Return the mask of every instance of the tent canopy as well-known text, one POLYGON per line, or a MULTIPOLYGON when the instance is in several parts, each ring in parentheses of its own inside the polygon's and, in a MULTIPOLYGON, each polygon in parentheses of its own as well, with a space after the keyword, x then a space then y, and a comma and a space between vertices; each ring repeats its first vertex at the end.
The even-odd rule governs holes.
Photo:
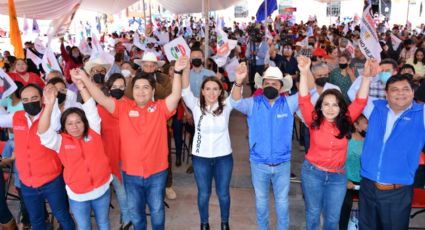
MULTIPOLYGON (((192 13, 199 13, 203 11, 202 8, 202 4, 203 0, 157 0, 163 7, 172 12, 177 14, 192 13)), ((213 11, 225 9, 234 5, 239 2, 241 1, 239 0, 209 0, 209 8, 208 6, 209 11, 213 11)))
MULTIPOLYGON (((15 6, 18 17, 22 17, 26 16, 27 18, 44 19, 46 20, 59 18, 66 13, 69 12, 76 3, 81 2, 78 0, 40 0, 36 1, 32 0, 15 0, 15 6)), ((82 0, 81 3, 80 9, 95 11, 102 13, 107 13, 111 14, 116 13, 138 1, 139 0, 82 0)), ((8 15, 8 0, 0 0, 0 14, 8 15)))

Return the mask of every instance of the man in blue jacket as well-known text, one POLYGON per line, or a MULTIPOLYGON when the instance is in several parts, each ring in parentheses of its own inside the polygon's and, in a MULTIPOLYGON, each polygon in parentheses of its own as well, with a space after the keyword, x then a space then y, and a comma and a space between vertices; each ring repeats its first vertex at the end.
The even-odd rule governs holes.
MULTIPOLYGON (((231 98, 231 102, 232 106, 247 116, 249 131, 249 139, 251 171, 252 183, 255 191, 256 203, 256 218, 259 230, 265 230, 269 228, 269 191, 270 185, 272 185, 275 201, 277 221, 277 230, 288 229, 289 224, 288 205, 288 195, 290 183, 290 167, 292 136, 294 118, 293 114, 298 108, 298 94, 286 97, 281 95, 284 83, 282 73, 278 67, 270 67, 263 73, 262 86, 264 93, 259 96, 241 99, 241 89, 245 76, 237 74, 231 98)), ((313 79, 310 85, 314 85, 313 79)))
POLYGON ((413 184, 421 150, 425 143, 425 112, 424 105, 417 104, 413 101, 414 96, 413 83, 409 75, 395 75, 388 79, 385 89, 387 100, 370 100, 363 113, 370 120, 361 158, 361 172, 360 207, 359 228, 363 230, 384 230, 388 229, 397 230, 403 230, 408 228, 413 192, 413 184))

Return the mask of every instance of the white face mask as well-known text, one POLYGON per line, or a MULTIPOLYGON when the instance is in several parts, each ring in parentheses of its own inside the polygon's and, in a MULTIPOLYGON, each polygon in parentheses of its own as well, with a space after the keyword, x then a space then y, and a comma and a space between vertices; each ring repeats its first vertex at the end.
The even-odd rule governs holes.
POLYGON ((344 52, 345 50, 345 48, 339 48, 340 52, 344 52))
POLYGON ((122 71, 121 69, 121 74, 126 78, 131 76, 131 72, 129 70, 125 69, 123 69, 122 71))

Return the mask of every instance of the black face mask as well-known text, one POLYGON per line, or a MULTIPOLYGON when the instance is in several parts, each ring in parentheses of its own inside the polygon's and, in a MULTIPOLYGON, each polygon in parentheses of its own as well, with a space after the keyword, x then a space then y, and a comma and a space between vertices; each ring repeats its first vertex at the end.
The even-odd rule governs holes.
POLYGON ((111 91, 110 89, 110 94, 113 98, 118 99, 122 98, 124 94, 124 90, 118 89, 112 89, 111 91))
POLYGON ((105 83, 104 82, 105 75, 100 73, 96 73, 98 74, 93 75, 93 79, 95 83, 101 84, 105 83))
POLYGON ((66 94, 59 92, 58 91, 57 98, 58 100, 58 104, 62 104, 66 99, 66 94))
POLYGON ((346 69, 348 67, 348 63, 344 63, 346 64, 339 64, 339 68, 342 69, 346 69))
POLYGON ((358 133, 364 138, 366 136, 366 132, 367 131, 363 130, 358 133))
POLYGON ((264 88, 264 93, 263 91, 264 96, 270 100, 275 99, 278 95, 278 90, 276 88, 269 86, 264 88))
POLYGON ((314 46, 314 43, 308 43, 308 45, 313 46, 314 46))
POLYGON ((315 79, 315 84, 321 87, 325 87, 324 86, 327 82, 328 81, 328 77, 323 77, 315 79))
POLYGON ((202 65, 202 59, 196 58, 191 60, 193 61, 191 63, 194 65, 192 66, 199 67, 202 65))
POLYGON ((42 108, 40 102, 41 101, 33 101, 35 102, 24 103, 23 105, 25 112, 32 116, 39 114, 42 108))

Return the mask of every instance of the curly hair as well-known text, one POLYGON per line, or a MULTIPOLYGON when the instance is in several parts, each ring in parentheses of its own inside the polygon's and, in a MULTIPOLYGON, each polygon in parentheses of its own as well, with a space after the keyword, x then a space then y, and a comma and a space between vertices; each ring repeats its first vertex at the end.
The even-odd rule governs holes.
POLYGON ((348 110, 348 106, 344 99, 343 95, 339 90, 333 89, 328 89, 323 92, 320 96, 314 108, 313 115, 313 121, 310 127, 314 129, 319 129, 322 123, 325 118, 322 112, 322 105, 325 97, 329 95, 335 96, 340 110, 339 113, 335 119, 335 123, 340 133, 335 137, 341 140, 344 136, 348 139, 350 138, 353 131, 353 123, 351 119, 347 114, 348 110))
MULTIPOLYGON (((221 82, 214 76, 215 77, 209 77, 205 78, 201 86, 201 90, 203 90, 205 86, 206 83, 211 81, 217 83, 221 91, 219 96, 218 99, 218 108, 212 112, 214 114, 213 115, 217 116, 221 114, 223 111, 224 107, 224 103, 223 103, 225 98, 224 91, 225 91, 223 86, 221 82)), ((203 115, 205 115, 207 110, 206 109, 206 103, 204 95, 203 95, 201 91, 200 98, 200 107, 203 115)))

